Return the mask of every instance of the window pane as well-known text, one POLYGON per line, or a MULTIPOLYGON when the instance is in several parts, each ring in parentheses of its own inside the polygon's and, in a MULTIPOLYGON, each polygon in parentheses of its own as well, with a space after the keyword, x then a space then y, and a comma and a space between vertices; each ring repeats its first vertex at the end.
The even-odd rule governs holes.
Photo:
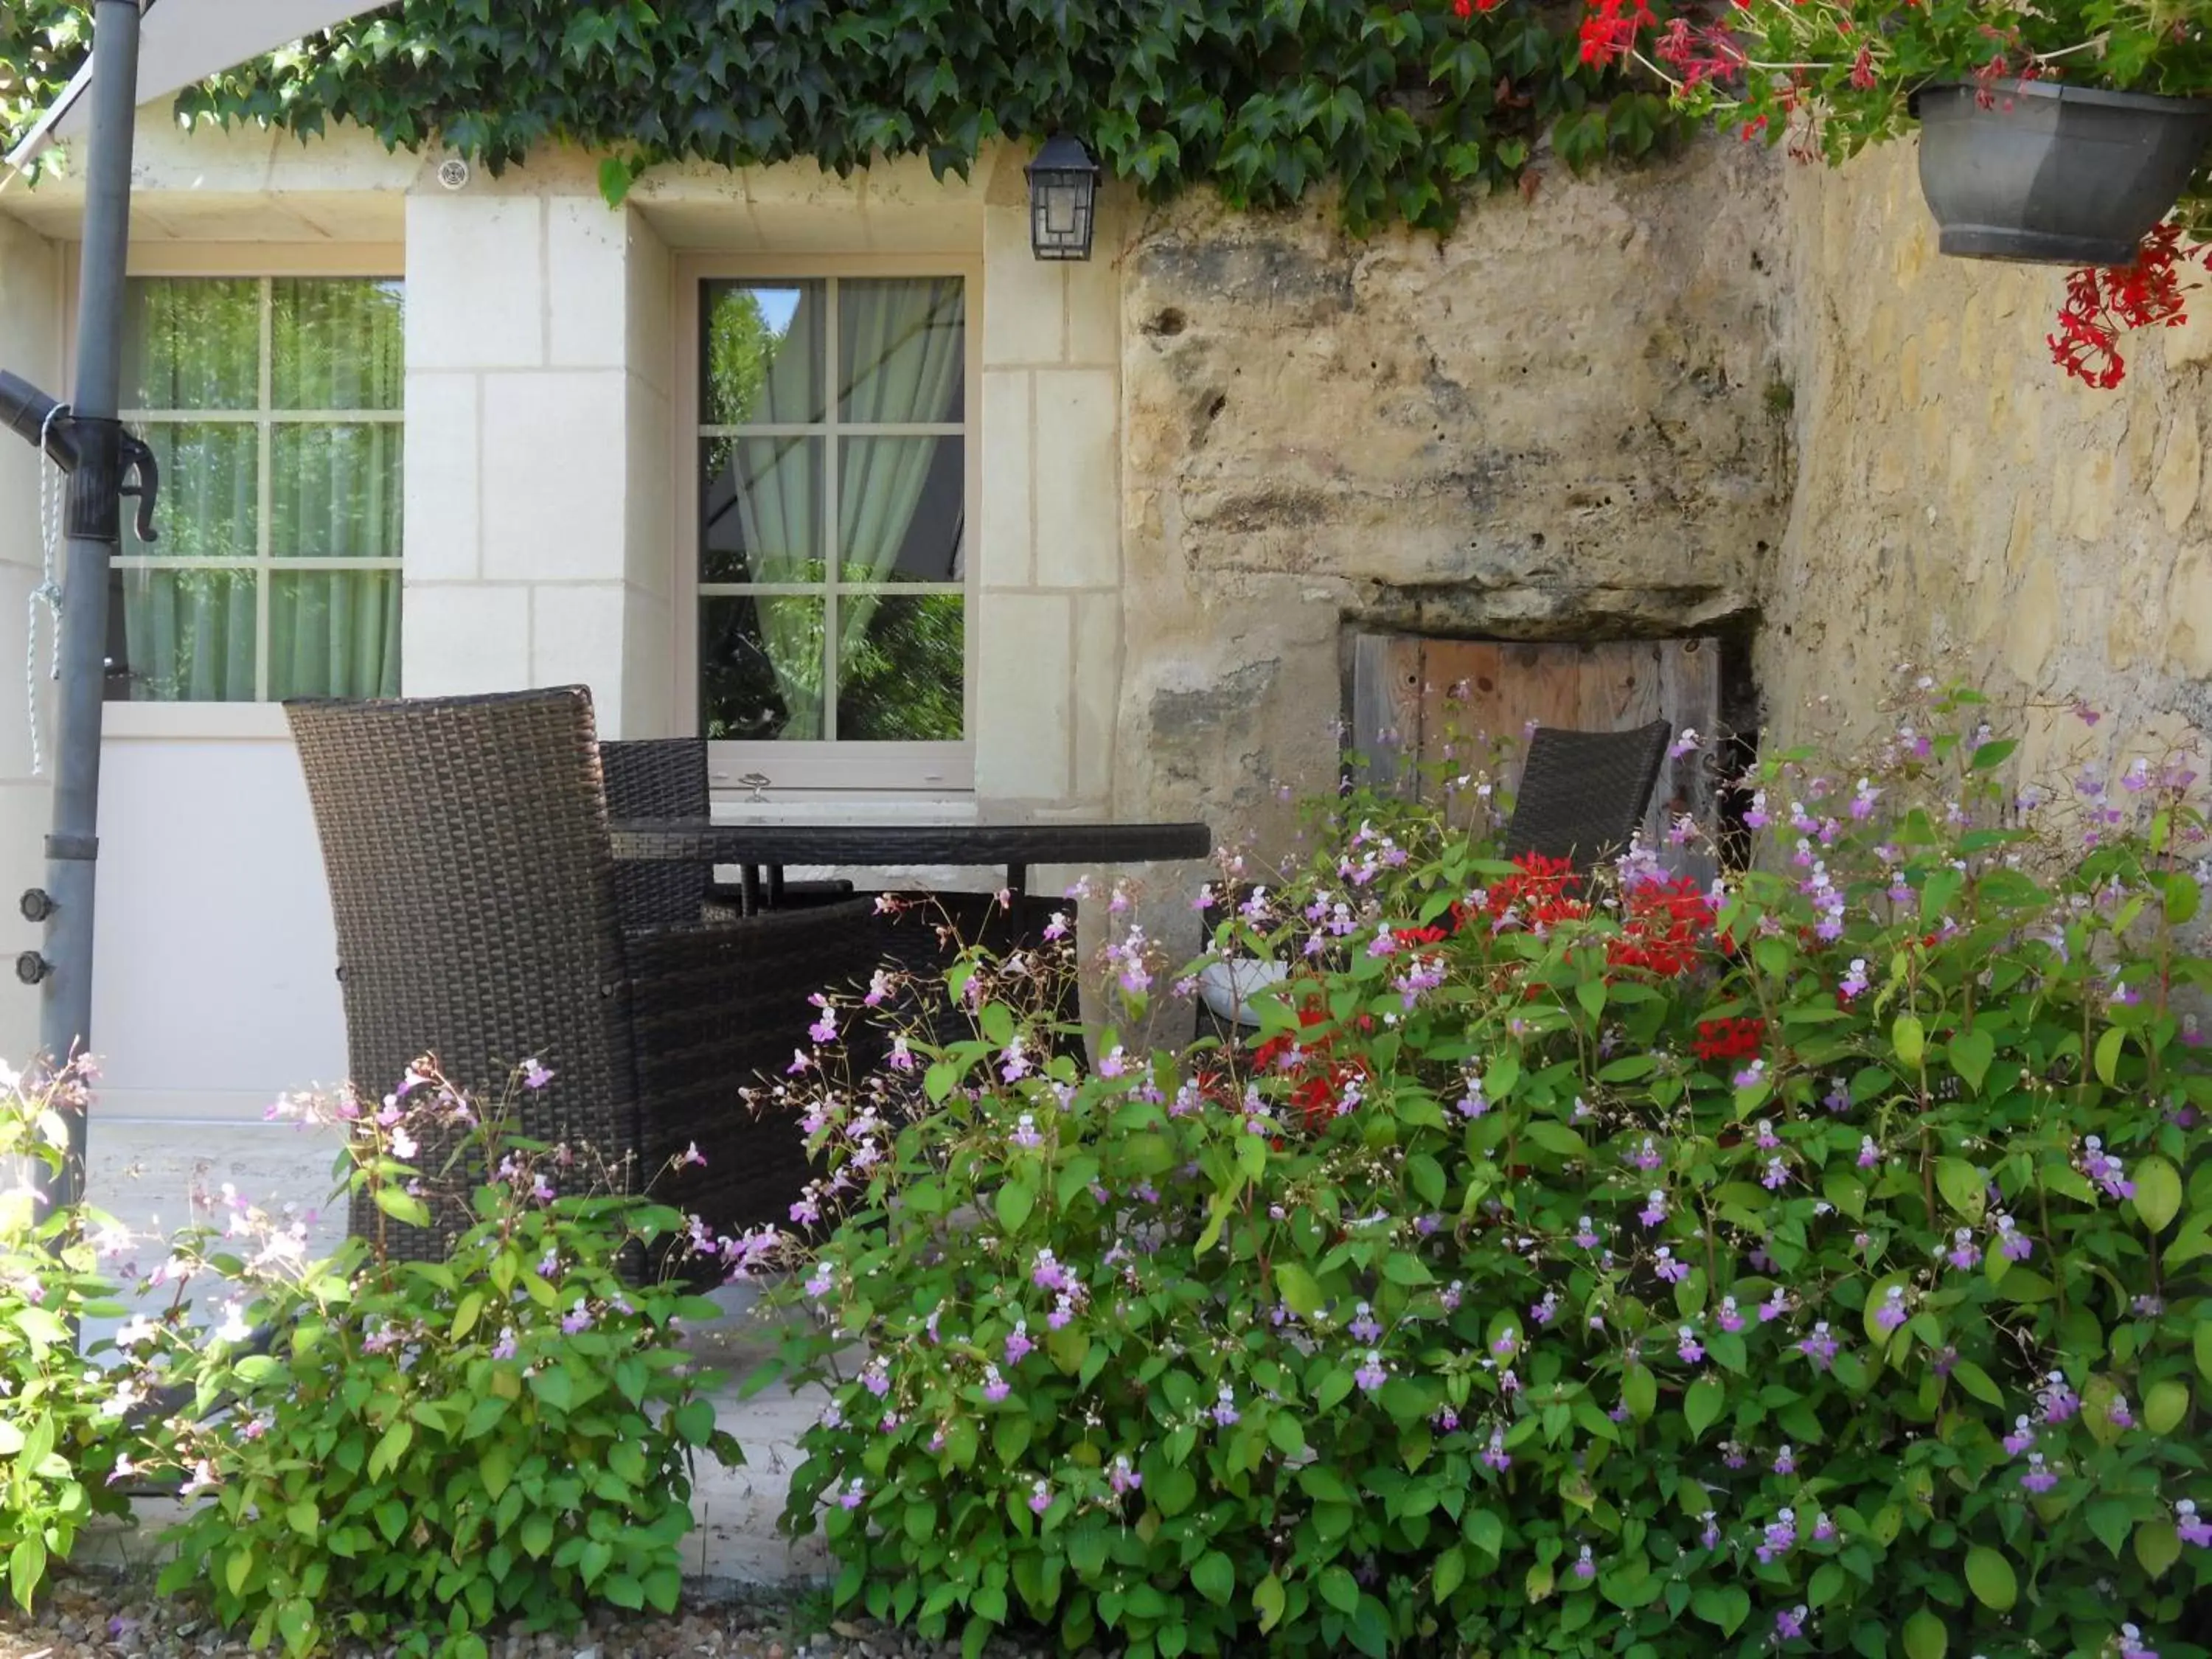
POLYGON ((250 570, 133 568, 113 573, 111 601, 123 618, 121 656, 109 665, 106 696, 111 701, 250 702, 255 698, 255 577, 250 570))
POLYGON ((394 696, 399 692, 401 573, 392 570, 361 572, 279 572, 272 574, 270 599, 269 695, 273 700, 297 696, 394 696))
POLYGON ((824 384, 826 284, 817 280, 792 283, 707 282, 702 287, 701 419, 708 424, 821 423, 826 417, 824 384))
POLYGON ((963 283, 957 277, 911 279, 852 279, 840 284, 841 420, 852 423, 937 422, 963 419, 965 337, 963 283))
POLYGON ((257 281, 161 278, 130 282, 126 306, 122 404, 129 409, 250 410, 258 407, 258 380, 260 283, 257 281))
POLYGON ((121 554, 178 557, 252 558, 257 553, 258 437, 257 426, 248 422, 202 423, 149 423, 143 433, 157 461, 161 480, 155 543, 142 543, 136 538, 131 503, 125 502, 121 554))
POLYGON ((400 557, 401 535, 403 428, 396 422, 341 425, 279 424, 271 428, 271 556, 278 556, 400 557))
POLYGON ((788 437, 701 440, 701 580, 707 582, 763 581, 819 581, 823 580, 822 524, 823 439, 788 437))
POLYGON ((819 739, 823 736, 823 664, 824 601, 813 596, 708 597, 701 602, 701 730, 710 740, 819 739))
POLYGON ((964 446, 957 438, 902 437, 844 440, 841 442, 839 490, 842 579, 846 581, 957 581, 963 575, 964 446))
POLYGON ((396 410, 403 407, 402 286, 397 281, 279 279, 272 283, 272 407, 289 410, 396 410))
POLYGON ((963 599, 960 594, 886 595, 841 595, 838 736, 851 740, 957 741, 963 731, 963 599))

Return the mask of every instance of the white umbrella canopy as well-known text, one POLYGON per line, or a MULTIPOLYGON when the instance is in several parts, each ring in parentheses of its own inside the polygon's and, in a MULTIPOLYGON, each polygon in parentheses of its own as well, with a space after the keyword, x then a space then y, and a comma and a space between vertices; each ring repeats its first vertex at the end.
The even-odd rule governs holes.
MULTIPOLYGON (((390 0, 143 0, 136 104, 141 106, 167 98, 207 77, 384 4, 390 0)), ((7 157, 8 165, 20 170, 50 145, 83 137, 89 131, 91 104, 86 96, 94 68, 89 59, 7 157)))

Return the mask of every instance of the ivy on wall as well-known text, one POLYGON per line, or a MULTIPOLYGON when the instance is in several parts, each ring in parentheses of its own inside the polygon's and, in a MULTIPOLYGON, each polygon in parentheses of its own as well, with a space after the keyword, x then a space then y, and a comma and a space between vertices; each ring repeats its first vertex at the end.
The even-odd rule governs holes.
MULTIPOLYGON (((394 148, 449 147, 497 171, 545 141, 567 140, 608 153, 602 181, 616 199, 646 164, 684 157, 739 167, 808 156, 842 173, 882 155, 923 154, 938 173, 962 173, 992 137, 1035 141, 1061 127, 1087 139, 1106 169, 1158 197, 1204 183, 1237 206, 1287 206, 1318 185, 1335 185, 1344 222, 1357 233, 1394 220, 1441 231, 1454 223, 1467 194, 1517 184, 1544 143, 1572 169, 1653 152, 1683 128, 1661 92, 1582 58, 1575 0, 1511 0, 1462 19, 1442 0, 400 0, 398 4, 186 92, 178 102, 181 117, 271 122, 308 137, 338 118, 358 123, 394 148)), ((89 46, 88 0, 9 0, 0 10, 0 130, 20 133, 89 46)))

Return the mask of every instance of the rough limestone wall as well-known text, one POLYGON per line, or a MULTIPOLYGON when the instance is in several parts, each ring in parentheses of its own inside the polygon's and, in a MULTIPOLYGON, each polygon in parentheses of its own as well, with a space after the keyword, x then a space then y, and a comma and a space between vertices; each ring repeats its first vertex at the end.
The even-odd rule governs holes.
MULTIPOLYGON (((1790 524, 1766 592, 1756 661, 1776 736, 1792 739, 1824 726, 1865 729, 1899 664, 2063 706, 2078 697, 2112 714, 2097 742, 2156 746, 2192 726, 2212 727, 2212 522, 2205 513, 2203 443, 2212 428, 2212 305, 2187 328, 2134 337, 2122 387, 2098 392, 2062 376, 2044 343, 2063 291, 2062 270, 1942 258, 1917 187, 1912 145, 1900 143, 1834 173, 1796 168, 1784 187, 1797 261, 1796 488, 1790 524)), ((2030 732, 2075 748, 2086 733, 2080 724, 2046 712, 2030 732)))
POLYGON ((1789 337, 1778 165, 1763 155, 1717 141, 1638 173, 1547 176, 1534 194, 1481 203, 1449 240, 1400 233, 1354 242, 1336 231, 1328 208, 1279 218, 1230 213, 1197 196, 1139 222, 1122 252, 1125 622, 1115 801, 1124 813, 1200 816, 1273 840, 1278 787, 1325 788, 1335 776, 1347 625, 1528 640, 1671 635, 1749 617, 1787 520, 1789 489, 1784 343, 1789 337))

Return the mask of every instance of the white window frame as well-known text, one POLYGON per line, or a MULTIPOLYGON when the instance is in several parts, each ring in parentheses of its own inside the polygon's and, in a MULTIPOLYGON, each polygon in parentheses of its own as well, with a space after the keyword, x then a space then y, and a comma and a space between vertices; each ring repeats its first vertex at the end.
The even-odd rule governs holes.
MULTIPOLYGON (((268 283, 289 278, 349 278, 405 282, 407 275, 404 248, 386 243, 204 243, 133 241, 126 267, 129 278, 205 278, 264 282, 261 386, 256 411, 175 411, 258 423, 262 434, 255 561, 225 566, 257 573, 257 698, 250 702, 112 702, 102 703, 103 735, 111 738, 264 738, 289 736, 281 704, 266 700, 269 572, 304 568, 301 563, 271 565, 265 552, 269 522, 270 371, 268 283)), ((66 311, 64 385, 74 385, 81 246, 70 245, 64 264, 66 311)), ((328 570, 396 569, 401 571, 403 640, 406 623, 404 548, 398 559, 326 559, 313 563, 328 570)), ((349 420, 374 418, 404 426, 404 394, 399 409, 389 411, 343 411, 349 420)), ((146 411, 125 408, 119 416, 130 426, 146 411)), ((139 559, 118 556, 117 568, 141 568, 139 559)), ((284 420, 315 418, 315 411, 283 411, 284 420)))
MULTIPOLYGON (((699 404, 701 292, 707 281, 796 282, 800 280, 957 276, 963 281, 965 331, 962 421, 926 429, 933 435, 960 435, 963 447, 963 573, 959 584, 912 584, 917 592, 960 590, 963 599, 963 738, 957 742, 714 742, 708 745, 710 780, 715 790, 742 799, 749 793, 738 780, 752 774, 768 777, 779 795, 797 790, 966 793, 973 791, 978 647, 982 365, 982 265, 980 258, 936 256, 777 256, 695 253, 672 260, 675 337, 673 478, 677 566, 672 586, 676 728, 684 736, 699 733, 700 526, 702 440, 738 428, 706 426, 699 404)), ((839 428, 835 304, 827 325, 830 390, 824 422, 803 429, 828 440, 827 489, 835 491, 835 442, 839 428)), ((824 514, 825 535, 836 534, 835 515, 824 514)), ((902 428, 870 428, 895 436, 902 428)), ((746 431, 800 431, 779 426, 746 431)))

